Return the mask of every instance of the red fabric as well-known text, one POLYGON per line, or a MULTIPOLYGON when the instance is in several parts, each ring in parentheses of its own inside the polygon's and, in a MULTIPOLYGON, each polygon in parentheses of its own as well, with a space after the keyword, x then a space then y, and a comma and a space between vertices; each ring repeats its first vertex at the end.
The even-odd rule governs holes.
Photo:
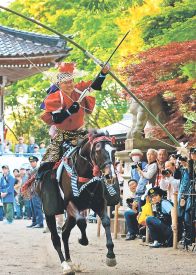
MULTIPOLYGON (((44 101, 46 108, 45 112, 41 115, 41 119, 46 123, 49 125, 51 125, 55 124, 57 128, 62 129, 60 130, 71 131, 76 130, 78 129, 84 125, 84 119, 85 113, 90 113, 93 111, 95 104, 95 98, 91 96, 86 96, 82 101, 80 105, 81 106, 78 112, 70 116, 61 123, 56 124, 52 121, 52 117, 50 113, 51 112, 55 111, 61 108, 60 92, 59 90, 54 93, 50 94, 44 101)), ((66 96, 66 94, 62 93, 63 95, 63 105, 62 107, 67 109, 68 108, 72 105, 73 101, 77 101, 79 99, 80 95, 80 94, 75 91, 73 91, 71 95, 71 99, 66 96)), ((84 88, 84 82, 82 85, 83 85, 84 88)))
POLYGON ((78 176, 78 181, 82 183, 85 183, 89 181, 90 179, 89 178, 79 177, 78 176))

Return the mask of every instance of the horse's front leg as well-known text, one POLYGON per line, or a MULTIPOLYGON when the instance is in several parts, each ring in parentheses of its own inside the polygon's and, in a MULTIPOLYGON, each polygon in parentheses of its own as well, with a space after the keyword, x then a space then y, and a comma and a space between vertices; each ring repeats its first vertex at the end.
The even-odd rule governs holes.
POLYGON ((106 236, 106 246, 108 250, 108 252, 106 256, 106 264, 109 266, 115 266, 117 264, 116 261, 115 255, 113 251, 114 245, 112 239, 110 225, 110 219, 108 215, 107 214, 106 207, 104 207, 103 211, 95 211, 99 216, 102 222, 102 224, 105 230, 106 236))
POLYGON ((53 245, 57 252, 59 256, 61 263, 61 265, 63 269, 63 274, 70 275, 74 275, 75 273, 73 272, 71 267, 66 262, 61 249, 61 241, 57 231, 56 224, 56 220, 54 215, 52 216, 45 215, 47 225, 51 233, 51 239, 53 243, 53 245))
POLYGON ((67 211, 71 216, 75 218, 77 226, 78 226, 81 232, 81 237, 78 241, 81 245, 86 246, 88 245, 88 239, 86 233, 86 229, 87 225, 85 217, 82 215, 81 214, 78 209, 74 204, 73 202, 69 202, 68 206, 67 207, 67 211))

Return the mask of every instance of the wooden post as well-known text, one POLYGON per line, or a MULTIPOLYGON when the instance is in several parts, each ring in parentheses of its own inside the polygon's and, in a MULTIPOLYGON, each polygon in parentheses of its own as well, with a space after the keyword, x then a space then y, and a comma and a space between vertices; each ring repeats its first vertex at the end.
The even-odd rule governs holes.
POLYGON ((114 238, 117 239, 118 229, 118 212, 119 204, 117 205, 115 205, 115 209, 114 220, 114 238))
POLYGON ((178 227, 177 229, 178 223, 178 205, 177 198, 178 194, 176 193, 174 193, 174 214, 172 218, 172 225, 174 225, 173 234, 173 248, 176 249, 177 249, 178 237, 178 227))
POLYGON ((101 221, 100 217, 98 217, 97 226, 97 237, 100 237, 101 225, 101 221))

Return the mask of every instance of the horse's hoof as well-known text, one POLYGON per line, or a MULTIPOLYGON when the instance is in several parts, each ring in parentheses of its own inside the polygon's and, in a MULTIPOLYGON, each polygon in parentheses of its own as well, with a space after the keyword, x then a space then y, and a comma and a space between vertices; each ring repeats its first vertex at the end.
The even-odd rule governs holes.
POLYGON ((65 261, 61 263, 61 266, 63 270, 63 275, 75 275, 75 273, 72 269, 67 262, 66 263, 65 261))
POLYGON ((113 267, 114 266, 117 264, 116 259, 117 258, 110 258, 106 257, 106 262, 107 266, 113 267))
POLYGON ((87 237, 86 239, 81 239, 83 238, 79 239, 78 240, 78 241, 81 245, 86 246, 89 244, 87 237))

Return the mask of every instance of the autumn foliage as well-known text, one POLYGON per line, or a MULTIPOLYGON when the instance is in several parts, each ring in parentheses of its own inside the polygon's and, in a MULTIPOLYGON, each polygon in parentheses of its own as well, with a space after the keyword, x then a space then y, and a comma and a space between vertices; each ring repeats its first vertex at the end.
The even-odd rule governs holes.
MULTIPOLYGON (((121 72, 128 81, 128 85, 131 91, 140 99, 147 101, 159 94, 162 94, 167 104, 170 108, 170 120, 166 125, 168 129, 177 137, 180 138, 183 134, 183 123, 184 121, 183 114, 180 110, 181 105, 185 107, 187 111, 194 111, 195 106, 194 101, 194 80, 182 74, 181 67, 186 64, 191 63, 196 61, 196 57, 195 53, 196 49, 196 40, 192 41, 180 42, 174 42, 164 46, 153 48, 145 52, 143 52, 134 57, 136 63, 126 66, 121 72)), ((164 134, 156 128, 156 133, 163 138, 164 134)), ((133 61, 133 56, 126 58, 126 63, 130 57, 133 61)))

